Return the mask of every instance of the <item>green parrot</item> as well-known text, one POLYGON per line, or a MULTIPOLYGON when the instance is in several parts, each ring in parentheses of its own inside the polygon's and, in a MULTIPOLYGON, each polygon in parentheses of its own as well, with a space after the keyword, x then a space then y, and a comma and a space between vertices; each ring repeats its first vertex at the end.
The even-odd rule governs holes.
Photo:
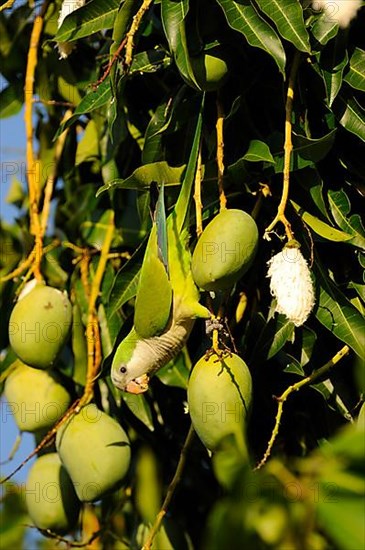
POLYGON ((199 292, 193 280, 191 270, 191 256, 188 246, 189 235, 188 228, 188 213, 191 194, 196 168, 196 158, 201 136, 202 117, 200 112, 198 119, 191 153, 179 196, 172 212, 166 220, 164 211, 163 188, 160 192, 156 208, 156 213, 142 264, 136 297, 133 328, 117 348, 111 367, 111 378, 114 385, 121 390, 137 394, 147 390, 150 376, 176 356, 186 343, 196 318, 210 319, 210 311, 199 303, 199 292))

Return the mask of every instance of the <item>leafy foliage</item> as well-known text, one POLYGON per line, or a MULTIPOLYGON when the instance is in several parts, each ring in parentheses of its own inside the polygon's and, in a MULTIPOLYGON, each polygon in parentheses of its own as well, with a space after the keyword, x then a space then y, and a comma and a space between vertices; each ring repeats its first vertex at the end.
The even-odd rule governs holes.
MULTIPOLYGON (((274 218, 281 195, 284 164, 285 95, 293 58, 300 57, 291 118, 293 146, 290 169, 290 191, 286 214, 314 275, 316 307, 304 326, 296 328, 283 316, 274 316, 267 275, 267 261, 282 248, 285 236, 279 225, 270 242, 260 239, 258 254, 250 270, 223 299, 202 294, 201 302, 216 309, 222 304, 236 348, 250 368, 253 380, 253 407, 247 433, 252 465, 243 464, 230 440, 225 441, 221 452, 211 458, 197 438, 190 449, 183 478, 153 547, 159 550, 170 548, 299 548, 306 548, 355 550, 364 544, 364 425, 342 427, 356 418, 364 390, 365 232, 361 217, 365 190, 364 7, 346 30, 339 27, 335 20, 298 0, 156 0, 143 16, 134 40, 133 61, 128 71, 121 45, 142 2, 92 0, 68 16, 57 30, 59 2, 46 4, 34 86, 37 160, 42 195, 61 134, 67 129, 63 151, 57 161, 57 182, 52 195, 52 217, 46 236, 41 271, 48 285, 67 290, 73 305, 73 331, 57 365, 74 397, 80 397, 86 384, 88 304, 81 258, 88 253, 88 284, 95 280, 100 253, 114 217, 111 250, 97 300, 96 315, 100 332, 102 364, 96 383, 94 402, 121 423, 131 437, 132 467, 125 486, 92 507, 85 506, 83 533, 100 531, 95 548, 141 548, 162 502, 162 496, 174 474, 189 422, 184 411, 190 369, 212 344, 202 321, 197 322, 183 351, 154 377, 146 395, 123 394, 113 387, 109 369, 117 346, 131 328, 140 270, 156 203, 156 186, 163 185, 167 216, 176 202, 191 150, 203 92, 196 66, 197 58, 216 51, 227 67, 227 77, 217 90, 205 92, 201 154, 203 220, 205 225, 219 210, 216 121, 224 112, 224 187, 228 207, 253 212, 261 236, 274 218), (276 403, 273 398, 329 361, 346 343, 351 352, 319 383, 307 385, 286 404, 272 459, 259 471, 252 470, 265 451, 275 421, 276 403), (55 42, 73 41, 74 49, 67 59, 59 61, 55 42)), ((0 13, 2 71, 6 82, 1 97, 1 118, 17 115, 24 105, 27 59, 33 22, 40 9, 39 4, 18 2, 0 13)), ((27 180, 20 168, 9 184, 8 201, 18 208, 17 220, 1 223, 0 277, 12 272, 33 250, 27 180)), ((13 485, 3 504, 5 548, 21 547, 26 513, 13 485)), ((21 280, 16 277, 1 282, 2 333, 1 337, 2 373, 15 361, 5 330, 21 280)), ((190 209, 191 248, 196 242, 193 200, 190 209)))

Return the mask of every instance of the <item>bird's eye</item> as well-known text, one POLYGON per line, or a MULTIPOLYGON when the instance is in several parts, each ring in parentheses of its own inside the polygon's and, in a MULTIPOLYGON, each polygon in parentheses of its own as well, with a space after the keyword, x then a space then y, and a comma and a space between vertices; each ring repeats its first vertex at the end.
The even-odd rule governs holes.
POLYGON ((123 367, 120 367, 120 373, 124 374, 125 373, 127 372, 127 368, 125 366, 121 366, 123 367))

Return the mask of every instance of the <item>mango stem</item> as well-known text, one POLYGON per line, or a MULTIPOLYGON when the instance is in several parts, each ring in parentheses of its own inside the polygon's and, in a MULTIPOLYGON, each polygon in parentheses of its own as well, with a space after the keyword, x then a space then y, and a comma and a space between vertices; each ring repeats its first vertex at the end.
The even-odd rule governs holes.
POLYGON ((181 451, 177 467, 172 480, 169 485, 164 501, 160 510, 155 519, 155 521, 150 531, 147 539, 142 548, 142 550, 151 550, 154 538, 159 530, 166 514, 176 489, 181 479, 185 465, 188 451, 193 441, 195 434, 194 428, 191 423, 188 433, 181 451))
POLYGON ((301 55, 299 51, 297 51, 294 56, 289 78, 285 109, 285 130, 284 153, 283 186, 281 199, 278 208, 276 216, 269 226, 265 229, 264 238, 270 240, 269 235, 273 230, 279 221, 284 225, 286 236, 289 241, 295 238, 291 228, 291 226, 285 215, 285 211, 289 195, 290 177, 290 170, 291 156, 293 147, 292 142, 292 117, 295 83, 301 55))
POLYGON ((265 464, 269 457, 276 439, 279 432, 281 420, 282 417, 284 404, 291 393, 301 390, 300 389, 304 386, 313 383, 318 378, 329 371, 334 366, 345 356, 349 353, 350 347, 346 345, 338 352, 324 365, 314 372, 309 376, 290 386, 283 392, 281 396, 275 398, 278 404, 278 405, 275 423, 267 448, 262 459, 254 469, 258 470, 265 464))

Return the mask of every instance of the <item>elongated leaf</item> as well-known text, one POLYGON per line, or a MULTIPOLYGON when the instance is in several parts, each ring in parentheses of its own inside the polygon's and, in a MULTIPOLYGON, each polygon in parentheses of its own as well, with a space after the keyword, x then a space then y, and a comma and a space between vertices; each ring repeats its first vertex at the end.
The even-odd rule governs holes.
POLYGON ((333 103, 339 92, 342 85, 344 69, 348 63, 348 56, 344 39, 342 34, 336 36, 326 47, 320 55, 320 67, 327 94, 327 102, 330 107, 333 103))
POLYGON ((176 129, 190 114, 195 108, 194 100, 188 93, 187 86, 181 86, 172 99, 160 104, 155 111, 148 125, 145 135, 145 139, 142 154, 142 160, 144 165, 152 162, 164 160, 165 145, 163 138, 163 134, 171 129, 176 129))
POLYGON ((284 48, 279 37, 269 24, 259 15, 249 0, 217 0, 224 12, 228 23, 232 28, 243 34, 250 45, 261 49, 267 52, 273 59, 277 65, 281 73, 284 74, 286 59, 284 48))
POLYGON ((302 343, 303 341, 300 364, 304 366, 310 361, 312 356, 313 350, 317 340, 317 334, 313 330, 308 327, 303 327, 302 334, 302 343))
POLYGON ((264 326, 259 335, 255 340, 256 343, 249 361, 253 364, 256 362, 264 361, 273 357, 278 353, 293 334, 294 330, 294 324, 287 319, 284 315, 279 314, 269 320, 264 326))
POLYGON ((296 358, 289 354, 281 350, 278 355, 278 360, 279 360, 281 364, 285 365, 285 366, 283 370, 287 373, 296 374, 302 377, 306 376, 305 375, 305 372, 299 361, 296 358))
POLYGON ((117 274, 110 294, 108 309, 108 317, 113 315, 127 302, 136 296, 140 270, 143 259, 144 248, 140 247, 131 258, 120 270, 117 274))
POLYGON ((365 51, 360 48, 356 47, 351 57, 349 70, 345 76, 344 79, 350 86, 361 91, 365 91, 365 51))
POLYGON ((177 66, 181 74, 186 80, 192 82, 198 88, 191 65, 186 36, 185 21, 189 8, 189 0, 161 0, 161 11, 163 27, 177 66))
POLYGON ((338 242, 344 242, 348 241, 352 239, 352 235, 332 227, 318 218, 312 215, 308 212, 304 210, 297 204, 293 201, 290 201, 299 215, 308 226, 316 233, 320 236, 327 240, 338 242))
POLYGON ((249 147, 247 151, 243 157, 244 160, 251 162, 258 162, 263 161, 268 162, 274 164, 275 162, 273 157, 267 144, 259 140, 251 140, 249 147))
POLYGON ((62 42, 71 41, 88 36, 96 32, 107 29, 112 28, 119 8, 120 0, 92 0, 84 6, 76 10, 66 17, 55 37, 56 42, 62 42))
POLYGON ((331 148, 334 142, 335 138, 336 130, 332 130, 327 134, 320 138, 315 139, 304 136, 293 132, 293 150, 303 158, 313 160, 311 161, 317 162, 325 157, 331 148))
POLYGON ((136 169, 131 176, 123 180, 113 180, 100 188, 97 193, 97 197, 103 192, 107 190, 116 188, 131 189, 136 189, 140 191, 147 190, 149 189, 152 182, 156 182, 159 186, 163 184, 166 185, 177 185, 181 183, 186 166, 173 167, 169 166, 167 162, 163 161, 149 164, 143 165, 136 169))
POLYGON ((310 47, 308 33, 305 26, 303 16, 303 8, 298 0, 256 0, 256 2, 260 8, 275 24, 281 36, 292 43, 298 50, 305 52, 310 52, 310 47))
POLYGON ((172 59, 168 52, 165 49, 159 48, 157 49, 149 50, 137 54, 133 57, 133 61, 129 73, 130 75, 136 73, 140 74, 145 73, 153 73, 158 71, 167 67, 171 64, 172 59))
POLYGON ((348 216, 350 212, 351 206, 350 202, 344 190, 334 191, 329 190, 328 195, 329 203, 333 217, 339 227, 344 231, 352 236, 350 245, 352 244, 365 250, 365 230, 360 216, 354 214, 349 217, 348 216))
POLYGON ((130 410, 149 430, 154 431, 154 428, 151 410, 149 405, 144 395, 140 394, 139 395, 123 392, 121 394, 124 402, 130 410))
POLYGON ((81 385, 85 385, 87 370, 87 344, 85 332, 85 327, 82 321, 81 310, 76 301, 73 307, 72 339, 72 348, 74 359, 74 363, 73 378, 74 382, 81 385))
POLYGON ((334 386, 330 379, 327 379, 322 382, 310 385, 317 391, 321 394, 324 399, 328 402, 328 406, 334 410, 336 410, 348 421, 352 418, 350 413, 343 400, 334 386))
POLYGON ((311 167, 304 170, 299 171, 295 174, 295 178, 310 194, 314 204, 320 213, 326 218, 330 221, 330 217, 327 211, 327 207, 323 197, 323 181, 318 172, 316 168, 311 167))
MULTIPOLYGON (((291 163, 291 170, 298 170, 310 166, 322 159, 328 154, 334 143, 336 132, 336 128, 323 137, 315 139, 300 135, 294 132, 292 134, 293 147, 291 163)), ((275 172, 279 173, 283 171, 284 164, 283 151, 281 148, 275 156, 275 172)))
POLYGON ((326 13, 322 13, 316 20, 312 27, 312 31, 313 35, 320 44, 324 45, 328 43, 338 32, 338 26, 337 22, 332 20, 328 17, 326 13))
POLYGON ((101 340, 103 353, 103 356, 106 357, 111 354, 113 349, 113 345, 117 337, 122 324, 121 318, 116 314, 110 317, 107 316, 105 307, 101 303, 98 309, 98 318, 100 329, 101 340))
MULTIPOLYGON (((318 510, 318 520, 321 527, 331 538, 335 543, 337 548, 344 550, 352 550, 356 548, 361 548, 363 541, 363 535, 365 526, 363 508, 364 502, 363 497, 356 495, 346 493, 343 495, 337 495, 332 501, 327 498, 320 499, 317 506, 318 510)), ((338 478, 333 474, 332 487, 338 487, 338 478)), ((329 482, 325 485, 328 486, 329 482)))
POLYGON ((4 118, 12 116, 18 113, 22 109, 24 93, 20 82, 19 85, 13 84, 6 87, 1 91, 0 96, 0 118, 4 118))
POLYGON ((100 250, 103 244, 106 234, 109 229, 110 223, 111 218, 112 219, 112 210, 106 210, 97 221, 86 221, 82 223, 80 228, 83 236, 87 243, 91 245, 92 247, 100 250))
POLYGON ((363 357, 365 346, 365 321, 358 311, 337 288, 331 281, 325 270, 316 258, 313 268, 316 275, 316 280, 319 287, 319 302, 315 313, 318 320, 331 332, 342 341, 350 346, 358 356, 363 357))
POLYGON ((339 95, 336 102, 336 112, 342 126, 365 142, 365 111, 354 98, 346 100, 345 98, 339 95))
POLYGON ((187 388, 188 379, 191 368, 191 364, 189 356, 185 347, 184 349, 175 359, 171 361, 157 372, 157 377, 165 384, 169 386, 179 387, 185 389, 187 388))
POLYGON ((99 141, 98 136, 97 127, 94 121, 90 120, 86 127, 84 134, 77 146, 75 165, 77 166, 83 162, 94 160, 99 157, 99 141))
POLYGON ((291 337, 294 331, 294 326, 292 322, 288 320, 285 316, 281 314, 277 316, 276 323, 276 328, 275 335, 268 351, 267 358, 269 359, 277 354, 280 350, 291 337))
POLYGON ((83 114, 89 113, 96 109, 101 107, 107 103, 112 100, 112 93, 109 79, 107 79, 99 85, 96 89, 89 92, 82 100, 76 108, 73 115, 63 124, 62 123, 54 138, 55 141, 61 133, 66 129, 72 125, 83 114))

